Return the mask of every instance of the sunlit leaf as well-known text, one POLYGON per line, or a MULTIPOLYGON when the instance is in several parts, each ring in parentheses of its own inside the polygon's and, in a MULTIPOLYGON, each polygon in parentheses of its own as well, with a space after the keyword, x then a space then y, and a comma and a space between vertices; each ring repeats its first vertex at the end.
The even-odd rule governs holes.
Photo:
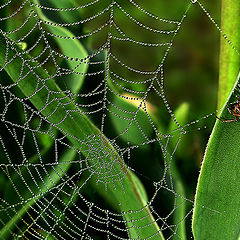
POLYGON ((127 142, 138 145, 142 144, 152 137, 154 133, 153 126, 152 128, 151 121, 152 123, 151 117, 147 114, 146 101, 135 101, 135 105, 130 101, 127 100, 124 96, 122 97, 115 95, 112 100, 112 104, 108 106, 111 114, 110 117, 116 130, 118 135, 127 142))

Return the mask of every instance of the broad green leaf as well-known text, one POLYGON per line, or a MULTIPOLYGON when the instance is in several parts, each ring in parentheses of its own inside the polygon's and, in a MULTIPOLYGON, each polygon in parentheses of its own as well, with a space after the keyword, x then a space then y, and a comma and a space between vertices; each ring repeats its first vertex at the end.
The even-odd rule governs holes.
MULTIPOLYGON (((126 219, 129 232, 131 237, 140 238, 146 238, 152 236, 152 239, 164 239, 160 229, 154 219, 143 195, 137 184, 132 172, 127 167, 110 142, 81 111, 59 88, 43 69, 39 67, 37 62, 30 62, 30 57, 25 54, 21 54, 20 56, 29 62, 22 67, 22 75, 25 76, 22 80, 18 82, 18 86, 26 97, 32 96, 29 99, 36 108, 40 111, 42 115, 58 129, 71 141, 73 146, 80 151, 85 156, 89 155, 88 162, 89 170, 96 179, 95 188, 102 184, 106 187, 105 194, 112 192, 120 207, 122 215, 126 219), (95 151, 89 148, 95 146, 95 151), (48 78, 48 82, 43 80, 48 78), (50 88, 51 94, 48 93, 50 88)), ((23 64, 19 54, 13 62, 6 65, 5 69, 14 82, 17 82, 20 70, 23 64)), ((6 49, 6 41, 10 41, 9 39, 0 35, 1 48, 0 55, 0 66, 4 65, 6 49)), ((8 52, 8 59, 11 59, 17 52, 23 53, 14 43, 8 52)))
MULTIPOLYGON (((225 123, 217 120, 208 142, 198 182, 193 217, 193 233, 196 240, 210 239, 213 240, 224 240, 228 239, 237 240, 240 238, 240 157, 240 147, 239 142, 240 122, 235 122, 225 123)), ((226 119, 232 119, 233 117, 227 110, 227 101, 220 116, 226 119)), ((235 93, 233 91, 229 98, 229 102, 234 102, 235 93)), ((237 86, 240 74, 235 84, 235 89, 239 86, 237 86)))
MULTIPOLYGON (((71 165, 71 161, 75 156, 76 152, 71 149, 69 149, 60 157, 59 162, 65 162, 65 164, 61 164, 61 167, 57 166, 52 170, 49 172, 49 176, 44 177, 44 183, 43 181, 39 181, 39 188, 42 190, 37 193, 36 193, 35 197, 29 199, 24 205, 19 208, 15 207, 17 210, 16 214, 8 221, 2 229, 0 229, 0 237, 3 239, 9 239, 11 232, 16 226, 20 220, 25 216, 32 207, 44 194, 48 193, 51 188, 57 185, 63 175, 67 172, 71 165)), ((33 182, 29 182, 29 184, 34 184, 33 182)))
MULTIPOLYGON (((75 39, 75 37, 69 30, 65 28, 55 24, 45 16, 42 12, 40 8, 36 7, 36 11, 39 17, 43 22, 44 26, 55 36, 54 39, 59 46, 62 52, 68 59, 66 59, 68 65, 70 70, 72 70, 77 73, 73 73, 65 75, 61 75, 60 80, 59 78, 60 83, 64 81, 67 86, 67 89, 70 89, 74 93, 78 93, 83 83, 85 76, 84 74, 87 72, 88 53, 78 39, 75 39)), ((33 2, 38 2, 37 0, 33 2)))

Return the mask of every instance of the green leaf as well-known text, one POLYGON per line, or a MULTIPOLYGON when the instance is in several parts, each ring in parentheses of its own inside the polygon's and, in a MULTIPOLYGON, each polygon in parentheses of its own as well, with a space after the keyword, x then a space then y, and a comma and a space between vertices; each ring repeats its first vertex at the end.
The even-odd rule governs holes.
MULTIPOLYGON (((198 182, 193 217, 193 233, 196 240, 208 239, 215 240, 224 240, 229 239, 236 240, 240 238, 240 158, 240 147, 239 142, 240 122, 234 122, 226 123, 216 120, 216 123, 210 137, 206 150, 198 182)), ((223 118, 230 119, 234 117, 227 112, 227 103, 226 101, 221 117, 223 118)), ((233 102, 236 93, 232 92, 229 99, 229 102, 233 102)), ((238 79, 235 84, 235 90, 237 87, 238 79)))
MULTIPOLYGON (((171 139, 169 143, 168 150, 170 153, 174 152, 174 160, 171 161, 171 172, 174 182, 175 187, 175 191, 179 195, 174 197, 177 199, 175 203, 177 207, 173 213, 174 223, 177 227, 176 235, 174 235, 172 239, 179 239, 186 240, 186 225, 185 221, 186 213, 186 200, 184 185, 176 164, 176 160, 181 156, 181 145, 179 145, 179 138, 182 137, 183 133, 182 131, 173 119, 172 119, 169 125, 169 133, 174 135, 172 139, 171 139), (177 144, 177 150, 175 151, 175 150, 177 144)), ((174 115, 179 124, 182 126, 186 124, 189 111, 189 104, 187 103, 183 103, 175 110, 174 115)))
POLYGON ((113 98, 109 107, 110 113, 110 117, 113 123, 114 127, 117 131, 117 135, 120 135, 122 139, 126 142, 130 142, 131 144, 138 145, 142 144, 147 141, 147 138, 151 138, 153 136, 154 132, 151 122, 148 116, 144 110, 143 110, 145 106, 144 101, 140 102, 140 101, 136 102, 138 105, 138 107, 129 102, 124 98, 117 95, 116 94, 113 98))
POLYGON ((129 169, 127 176, 121 180, 121 184, 120 182, 115 182, 115 189, 112 187, 106 188, 101 184, 96 185, 97 177, 93 176, 91 180, 91 186, 95 188, 101 196, 119 212, 121 213, 126 222, 126 225, 129 230, 130 238, 136 239, 140 238, 141 239, 149 238, 152 235, 151 239, 158 240, 164 239, 160 229, 154 219, 148 206, 147 196, 144 188, 142 184, 135 174, 129 169))
MULTIPOLYGON (((81 7, 80 9, 76 10, 74 10, 68 11, 70 10, 64 11, 66 10, 61 11, 59 15, 63 20, 63 22, 71 23, 75 22, 79 20, 80 14, 82 11, 81 7)), ((71 9, 80 5, 80 4, 76 2, 78 1, 72 0, 52 0, 47 1, 55 8, 62 9, 71 9)), ((49 14, 53 13, 54 12, 50 11, 49 14)))
MULTIPOLYGON (((88 53, 78 39, 76 39, 74 35, 67 29, 56 24, 47 18, 42 12, 40 8, 36 7, 36 11, 39 17, 43 22, 44 26, 55 36, 54 39, 59 46, 63 54, 67 57, 66 61, 69 67, 70 72, 72 69, 75 73, 65 75, 61 75, 60 80, 59 78, 60 83, 64 81, 67 86, 67 89, 70 89, 74 93, 78 93, 84 81, 85 75, 83 75, 87 72, 88 64, 87 66, 88 60, 88 53)), ((38 2, 37 0, 33 2, 38 2)))
MULTIPOLYGON (((43 69, 39 67, 37 62, 30 61, 30 56, 24 54, 20 48, 13 43, 8 50, 8 59, 10 59, 18 52, 14 61, 6 65, 5 69, 14 82, 18 80, 20 69, 24 78, 18 82, 18 86, 24 94, 38 110, 41 114, 67 137, 75 148, 81 151, 84 156, 88 156, 88 166, 89 170, 96 180, 95 186, 105 186, 106 190, 106 194, 112 192, 121 210, 122 215, 126 220, 131 238, 135 237, 146 238, 152 236, 152 239, 164 239, 160 229, 155 221, 147 204, 144 196, 139 188, 139 184, 136 184, 136 178, 133 174, 127 167, 122 159, 111 143, 93 124, 81 111, 59 88, 55 83, 43 69), (94 145, 96 149, 91 149, 94 145), (23 67, 23 58, 25 63, 23 67)), ((1 50, 0 53, 0 66, 4 65, 6 49, 7 48, 6 41, 10 41, 9 39, 0 35, 1 50)))

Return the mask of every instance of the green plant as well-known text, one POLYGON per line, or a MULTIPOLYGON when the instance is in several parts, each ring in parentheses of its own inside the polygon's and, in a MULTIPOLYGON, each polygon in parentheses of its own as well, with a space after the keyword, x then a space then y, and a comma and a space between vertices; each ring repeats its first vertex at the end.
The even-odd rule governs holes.
MULTIPOLYGON (((240 194, 239 187, 240 171, 238 135, 239 131, 239 122, 231 124, 224 123, 217 121, 213 129, 205 151, 205 154, 200 174, 197 188, 193 218, 193 231, 195 239, 239 239, 240 219, 239 211, 240 207, 239 203, 240 194)), ((223 118, 230 118, 231 116, 227 110, 227 104, 238 101, 239 97, 239 69, 240 59, 239 52, 236 53, 236 49, 230 47, 226 39, 221 39, 220 64, 220 69, 218 101, 219 108, 224 106, 220 114, 223 118)), ((232 1, 231 5, 225 1, 222 1, 222 28, 225 33, 231 33, 231 37, 238 47, 240 43, 240 32, 235 30, 240 28, 240 18, 232 18, 236 13, 240 11, 240 5, 239 1, 232 1)))
MULTIPOLYGON (((240 169, 238 139, 238 123, 224 123, 217 121, 212 131, 201 170, 193 209, 193 190, 188 178, 197 168, 194 162, 202 158, 189 151, 196 139, 196 129, 204 130, 204 119, 208 120, 207 124, 211 129, 211 120, 207 112, 213 112, 216 106, 208 103, 203 95, 194 102, 187 100, 192 96, 179 90, 185 87, 186 82, 176 80, 187 77, 179 70, 164 74, 164 70, 175 64, 171 57, 172 52, 175 59, 186 55, 185 44, 180 41, 186 38, 191 43, 193 35, 180 32, 188 16, 198 3, 213 23, 213 19, 199 2, 174 2, 174 7, 154 1, 145 3, 148 8, 157 9, 164 19, 160 19, 132 1, 124 3, 117 1, 85 1, 80 5, 74 1, 48 1, 34 0, 19 4, 5 1, 0 10, 4 20, 0 24, 0 85, 1 89, 0 176, 0 239, 28 239, 186 239, 190 238, 189 217, 193 210, 193 234, 196 239, 239 239, 239 183, 240 169), (178 17, 179 21, 167 20, 168 16, 178 17), (124 30, 131 35, 126 37, 124 30), (156 64, 157 70, 151 70, 156 64), (159 47, 153 52, 152 47, 159 47), (16 15, 15 21, 10 20, 16 15)), ((232 39, 231 32, 222 44, 220 67, 221 71, 219 95, 219 108, 226 102, 220 117, 228 118, 229 114, 226 109, 228 102, 234 102, 237 91, 238 78, 227 101, 228 91, 221 92, 222 84, 231 85, 239 66, 239 53, 230 40, 239 41, 239 31, 232 39), (223 64, 226 58, 236 64, 230 69, 223 64)), ((229 12, 238 13, 239 3, 235 0, 231 10, 223 4, 223 31, 228 34, 229 22, 229 12)), ((199 80, 195 83, 202 86, 207 74, 198 72, 199 80)), ((194 52, 197 57, 204 54, 205 49, 194 52)), ((190 24, 185 32, 191 32, 196 26, 190 24)), ((236 17, 234 28, 238 29, 240 18, 236 17)), ((209 80, 207 88, 211 85, 209 80)))

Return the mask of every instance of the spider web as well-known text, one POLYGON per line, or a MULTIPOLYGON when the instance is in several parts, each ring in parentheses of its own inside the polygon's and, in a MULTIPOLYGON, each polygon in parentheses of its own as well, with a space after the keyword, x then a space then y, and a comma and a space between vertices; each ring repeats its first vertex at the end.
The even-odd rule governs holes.
MULTIPOLYGON (((89 0, 83 1, 27 1, 6 1, 0 5, 1 43, 6 47, 1 62, 1 129, 0 138, 1 170, 0 219, 1 239, 144 239, 161 239, 161 233, 168 239, 181 239, 178 230, 185 227, 185 221, 192 213, 193 201, 185 197, 176 187, 177 170, 174 161, 179 144, 191 125, 195 126, 199 120, 181 125, 175 117, 166 93, 164 73, 166 60, 174 44, 176 38, 193 4, 188 1, 182 1, 181 8, 173 12, 173 16, 169 20, 167 14, 162 18, 148 11, 143 5, 132 0, 116 1, 89 0), (133 178, 140 191, 145 203, 132 208, 129 190, 129 176, 133 178), (157 114, 151 99, 157 99, 164 115, 162 119, 157 114), (186 209, 183 217, 177 218, 176 213, 188 203, 191 207, 186 209), (171 121, 175 127, 170 131, 163 127, 166 121, 171 121), (164 205, 168 201, 172 202, 170 209, 161 209, 160 203, 164 205), (142 181, 147 190, 147 196, 138 178, 142 181), (149 226, 156 230, 149 230, 149 226)), ((220 29, 202 5, 197 3, 205 12, 211 21, 220 29)), ((213 114, 204 115, 204 120, 213 114)))

